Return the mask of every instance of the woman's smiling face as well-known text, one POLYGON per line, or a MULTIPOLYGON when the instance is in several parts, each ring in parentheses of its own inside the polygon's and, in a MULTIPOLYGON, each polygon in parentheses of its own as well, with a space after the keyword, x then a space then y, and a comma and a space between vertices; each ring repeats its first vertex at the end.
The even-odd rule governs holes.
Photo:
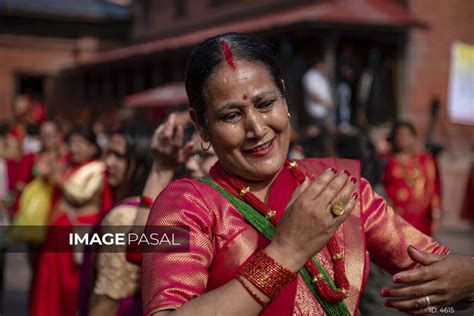
POLYGON ((256 181, 267 180, 275 176, 283 165, 288 152, 290 133, 290 125, 286 101, 281 94, 268 70, 262 63, 236 60, 234 69, 226 64, 221 65, 208 80, 205 86, 206 104, 206 115, 208 123, 204 136, 210 140, 222 166, 231 174, 249 181, 256 181))

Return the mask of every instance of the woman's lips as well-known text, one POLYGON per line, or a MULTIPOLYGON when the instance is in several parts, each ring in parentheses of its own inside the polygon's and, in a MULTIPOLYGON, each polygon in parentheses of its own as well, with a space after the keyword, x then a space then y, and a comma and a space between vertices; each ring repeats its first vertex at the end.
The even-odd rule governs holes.
POLYGON ((243 150, 244 153, 251 156, 257 157, 261 157, 265 156, 269 153, 270 153, 274 146, 274 142, 275 138, 272 139, 272 140, 254 148, 249 150, 243 150))

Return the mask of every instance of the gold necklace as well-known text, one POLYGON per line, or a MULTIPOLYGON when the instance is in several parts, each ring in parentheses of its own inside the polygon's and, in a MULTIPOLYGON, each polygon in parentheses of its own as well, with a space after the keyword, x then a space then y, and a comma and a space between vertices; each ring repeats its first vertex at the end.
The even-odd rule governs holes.
POLYGON ((412 168, 410 169, 408 162, 410 161, 410 155, 402 156, 404 155, 398 155, 397 157, 397 161, 400 166, 401 166, 402 170, 402 177, 404 181, 409 187, 413 188, 416 184, 418 180, 421 175, 421 170, 419 162, 416 156, 416 154, 413 158, 412 168))

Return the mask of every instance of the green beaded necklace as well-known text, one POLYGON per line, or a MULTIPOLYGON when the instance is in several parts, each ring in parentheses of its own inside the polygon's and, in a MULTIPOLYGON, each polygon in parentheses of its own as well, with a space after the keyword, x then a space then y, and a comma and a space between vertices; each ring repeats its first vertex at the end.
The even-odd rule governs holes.
MULTIPOLYGON (((272 223, 250 205, 228 192, 212 180, 204 178, 197 178, 196 180, 206 184, 212 187, 221 193, 244 217, 255 229, 264 235, 267 239, 271 240, 275 234, 276 228, 272 223)), ((312 281, 310 274, 305 267, 302 267, 299 272, 305 282, 328 315, 333 316, 347 316, 351 315, 347 307, 343 301, 339 301, 333 304, 326 302, 320 295, 316 287, 312 281)), ((334 289, 336 288, 333 282, 323 267, 315 257, 311 257, 323 275, 327 283, 334 289)))

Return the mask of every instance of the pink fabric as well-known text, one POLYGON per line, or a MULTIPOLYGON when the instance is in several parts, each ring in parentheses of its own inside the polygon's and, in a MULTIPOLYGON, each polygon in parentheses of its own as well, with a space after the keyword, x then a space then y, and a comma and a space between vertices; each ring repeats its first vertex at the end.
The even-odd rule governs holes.
MULTIPOLYGON (((206 184, 190 179, 175 180, 159 195, 152 208, 147 225, 186 225, 190 227, 190 253, 147 253, 143 254, 142 277, 143 303, 145 316, 163 309, 175 309, 193 298, 224 284, 233 278, 241 265, 257 250, 266 246, 269 242, 249 225, 237 210, 218 192, 206 184)), ((346 257, 346 271, 351 284, 350 297, 345 301, 351 313, 355 314, 360 294, 363 290, 368 271, 368 260, 367 251, 373 252, 372 258, 391 273, 414 267, 406 252, 406 246, 413 243, 417 248, 435 253, 445 253, 448 249, 413 228, 391 210, 381 198, 375 195, 367 181, 360 179, 360 210, 354 212, 339 229, 336 238, 343 244, 346 257)), ((300 276, 296 281, 289 284, 264 312, 264 315, 278 305, 277 315, 325 315, 324 311, 304 283, 300 276)), ((290 184, 287 172, 281 172, 272 186, 268 204, 277 211, 277 217, 282 214, 295 186, 290 184)), ((353 161, 329 159, 307 159, 298 163, 306 172, 316 176, 328 168, 333 167, 340 170, 347 169, 354 175, 358 175, 358 163, 353 161)), ((331 260, 328 252, 325 247, 317 256, 329 274, 333 275, 331 260)))
MULTIPOLYGON (((42 252, 32 293, 30 311, 29 316, 75 316, 77 311, 79 292, 79 287, 81 266, 74 262, 71 245, 71 252, 42 252)), ((81 225, 95 225, 99 218, 99 214, 87 215, 77 216, 77 222, 81 225)), ((55 226, 63 226, 73 232, 71 222, 67 216, 63 214, 52 224, 55 226)), ((48 234, 44 247, 49 248, 48 243, 55 243, 48 234)))

